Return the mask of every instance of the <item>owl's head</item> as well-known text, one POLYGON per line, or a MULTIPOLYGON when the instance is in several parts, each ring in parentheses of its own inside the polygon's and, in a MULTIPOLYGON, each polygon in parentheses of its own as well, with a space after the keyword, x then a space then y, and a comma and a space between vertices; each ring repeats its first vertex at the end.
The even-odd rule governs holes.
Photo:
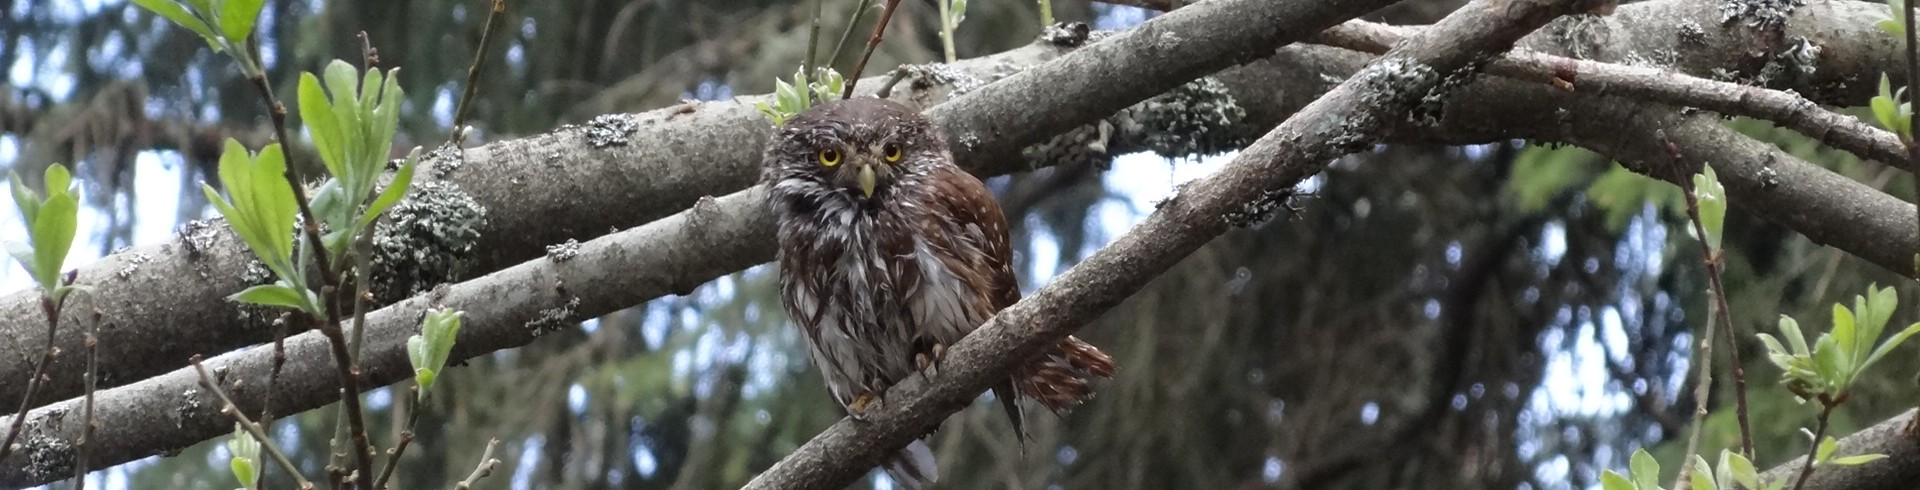
POLYGON ((765 181, 778 192, 819 197, 837 196, 858 203, 875 202, 886 198, 903 184, 910 184, 915 176, 927 174, 930 167, 950 160, 944 141, 933 124, 911 108, 898 102, 876 98, 857 98, 825 103, 811 108, 791 118, 776 131, 765 154, 765 181))

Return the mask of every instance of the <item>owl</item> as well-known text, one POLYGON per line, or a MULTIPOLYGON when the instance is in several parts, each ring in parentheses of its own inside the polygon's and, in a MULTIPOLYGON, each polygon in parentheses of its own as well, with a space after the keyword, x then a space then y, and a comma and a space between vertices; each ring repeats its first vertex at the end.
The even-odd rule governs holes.
MULTIPOLYGON (((945 349, 1021 298, 1012 263, 1007 220, 983 183, 955 164, 940 130, 910 107, 882 98, 858 98, 821 104, 793 117, 779 128, 765 150, 762 183, 777 224, 779 279, 784 310, 803 333, 812 359, 839 405, 857 420, 893 384, 912 374, 934 372, 945 349)), ((1115 375, 1114 360, 1093 346, 1069 335, 992 389, 1024 441, 1019 399, 1030 399, 1055 412, 1078 405, 1091 395, 1091 379, 1115 375)), ((919 488, 937 479, 934 457, 922 438, 882 463, 894 480, 906 488, 919 488)))

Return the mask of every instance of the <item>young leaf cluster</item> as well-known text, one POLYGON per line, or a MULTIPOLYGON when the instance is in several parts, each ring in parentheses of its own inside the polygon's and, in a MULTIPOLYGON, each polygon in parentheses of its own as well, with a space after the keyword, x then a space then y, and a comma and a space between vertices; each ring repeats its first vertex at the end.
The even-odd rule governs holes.
POLYGON ((1702 172, 1693 176, 1694 194, 1697 204, 1702 228, 1706 236, 1701 238, 1713 252, 1721 250, 1723 231, 1727 206, 1726 193, 1716 174, 1710 165, 1705 165, 1702 172))
POLYGON ((1883 73, 1879 85, 1879 94, 1871 99, 1870 106, 1877 121, 1882 126, 1893 132, 1906 144, 1912 144, 1913 140, 1910 122, 1913 111, 1911 101, 1902 102, 1906 94, 1906 87, 1892 89, 1887 75, 1883 73))
POLYGON ((423 322, 422 333, 411 336, 407 342, 408 357, 416 373, 415 378, 420 390, 419 396, 424 398, 436 381, 438 373, 444 368, 461 325, 461 312, 443 308, 428 312, 423 322))
POLYGON ((818 103, 823 103, 838 99, 845 85, 845 78, 832 68, 818 66, 810 79, 804 68, 796 70, 793 83, 789 83, 784 80, 776 79, 775 101, 771 104, 763 101, 756 103, 756 108, 770 119, 775 126, 783 124, 786 120, 818 103))
POLYGON ((1767 349, 1769 360, 1784 371, 1781 383, 1803 401, 1818 400, 1824 405, 1837 405, 1845 400, 1851 386, 1864 370, 1884 357, 1910 337, 1920 332, 1920 323, 1911 324, 1882 343, 1878 340, 1899 301, 1893 289, 1870 287, 1867 296, 1856 296, 1852 310, 1840 304, 1833 305, 1831 332, 1821 333, 1812 345, 1808 344, 1797 321, 1785 315, 1779 320, 1779 329, 1786 342, 1764 333, 1758 335, 1767 349))
POLYGON ((3 243, 7 251, 29 274, 44 293, 57 304, 75 287, 61 280, 62 265, 70 250, 77 226, 77 203, 69 171, 63 165, 53 164, 46 169, 43 180, 48 194, 43 197, 29 188, 17 173, 9 173, 13 199, 28 229, 27 242, 7 240, 3 243))
POLYGON ((421 148, 414 147, 385 190, 368 200, 388 160, 404 94, 397 82, 397 67, 384 74, 374 69, 361 75, 347 62, 335 60, 324 69, 325 86, 313 73, 303 73, 298 87, 298 100, 308 133, 332 179, 323 184, 314 196, 313 209, 329 230, 322 240, 333 257, 341 257, 349 242, 403 196, 409 187, 421 148))
MULTIPOLYGON (((1762 484, 1756 467, 1748 458, 1730 450, 1722 450, 1717 466, 1709 466, 1704 458, 1698 455, 1691 456, 1692 471, 1688 482, 1693 490, 1779 490, 1785 486, 1786 480, 1782 479, 1762 484)), ((1604 490, 1665 490, 1658 483, 1660 464, 1642 448, 1632 454, 1629 468, 1630 476, 1607 470, 1602 475, 1602 486, 1604 490)))
POLYGON ((240 424, 236 423, 234 433, 229 441, 225 444, 231 457, 229 463, 231 472, 244 488, 253 489, 258 481, 261 445, 252 435, 244 430, 240 424))
POLYGON ((202 191, 259 259, 278 278, 274 283, 252 287, 234 295, 229 299, 245 303, 292 308, 314 314, 322 313, 320 298, 306 287, 306 270, 295 257, 304 258, 310 253, 305 243, 295 241, 293 233, 297 210, 295 197, 284 179, 285 159, 279 144, 269 144, 257 154, 251 153, 237 141, 229 138, 220 160, 218 172, 227 195, 223 197, 212 187, 203 182, 202 191))
POLYGON ((165 18, 202 37, 215 52, 227 52, 240 62, 241 68, 248 76, 256 76, 264 73, 259 63, 246 54, 245 43, 266 0, 132 0, 136 4, 165 18))

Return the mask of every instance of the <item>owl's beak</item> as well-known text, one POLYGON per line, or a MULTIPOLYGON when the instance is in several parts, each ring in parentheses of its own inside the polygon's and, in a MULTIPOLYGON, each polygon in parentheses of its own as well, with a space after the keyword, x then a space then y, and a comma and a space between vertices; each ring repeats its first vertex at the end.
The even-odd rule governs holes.
POLYGON ((872 197, 877 184, 874 169, 872 164, 862 164, 857 177, 858 183, 865 197, 870 198, 872 197))

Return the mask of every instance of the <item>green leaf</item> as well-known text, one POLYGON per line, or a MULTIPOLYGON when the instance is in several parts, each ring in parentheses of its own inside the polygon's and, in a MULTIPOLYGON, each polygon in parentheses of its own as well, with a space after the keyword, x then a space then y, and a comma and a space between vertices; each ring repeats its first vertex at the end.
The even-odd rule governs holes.
POLYGON ((1786 315, 1782 315, 1779 324, 1779 328, 1789 344, 1793 347, 1792 353, 1796 355, 1805 356, 1810 355, 1811 351, 1807 345, 1805 337, 1796 320, 1786 315))
POLYGON ((1714 171, 1710 165, 1704 165, 1702 173, 1693 176, 1694 188, 1701 224, 1707 236, 1702 238, 1712 250, 1721 250, 1722 232, 1727 204, 1725 198, 1725 192, 1714 171))
POLYGON ((416 147, 409 155, 406 162, 396 173, 385 189, 372 201, 356 225, 355 229, 363 229, 378 219, 383 212, 403 197, 409 190, 414 173, 420 148, 416 147))
POLYGON ((264 4, 264 0, 222 0, 217 20, 223 33, 229 41, 237 45, 244 43, 251 32, 260 11, 264 4))
POLYGON ((1601 479, 1603 490, 1636 490, 1635 484, 1623 476, 1611 470, 1604 471, 1601 479))
POLYGON ((34 253, 32 248, 28 243, 15 240, 5 240, 0 242, 5 248, 8 254, 14 258, 29 274, 29 277, 38 277, 34 264, 34 253))
POLYGON ((30 228, 37 217, 41 200, 38 194, 25 185, 24 181, 16 173, 9 171, 9 178, 13 198, 25 224, 30 228))
POLYGON ((60 286, 59 279, 64 261, 70 249, 77 227, 77 203, 73 195, 62 192, 51 196, 44 202, 32 227, 31 237, 35 262, 34 274, 44 290, 50 292, 60 286))
POLYGON ((1635 451, 1631 457, 1630 464, 1630 471, 1634 486, 1642 490, 1657 489, 1660 473, 1660 467, 1658 462, 1643 448, 1635 451))
POLYGON ((410 337, 407 344, 409 359, 416 371, 416 381, 421 387, 422 397, 429 391, 437 377, 437 373, 443 370, 460 328, 462 312, 443 308, 428 312, 423 322, 421 334, 410 337))
POLYGON ((1845 466, 1855 466, 1860 465, 1888 457, 1887 454, 1865 454, 1841 457, 1830 460, 1829 464, 1845 466))
POLYGON ((1862 369, 1876 362, 1913 336, 1920 333, 1920 323, 1916 323, 1908 326, 1888 339, 1877 347, 1862 365, 1862 369))
POLYGON ((210 26, 190 12, 183 5, 171 0, 132 0, 135 4, 166 18, 178 25, 188 29, 202 37, 218 51, 221 46, 216 42, 217 36, 210 26))
POLYGON ((951 24, 956 28, 960 25, 965 18, 965 13, 967 6, 967 0, 953 0, 950 10, 952 18, 951 24))
POLYGON ((1835 439, 1829 436, 1821 440, 1816 449, 1814 461, 1815 460, 1816 465, 1828 461, 1837 449, 1837 443, 1835 439))
POLYGON ((1830 395, 1836 395, 1839 390, 1843 389, 1849 380, 1847 370, 1841 365, 1843 356, 1837 344, 1831 336, 1823 336, 1816 341, 1814 357, 1814 371, 1822 382, 1821 390, 1830 395))
POLYGON ((1693 466, 1690 480, 1692 488, 1706 490, 1713 490, 1719 488, 1712 473, 1713 468, 1707 464, 1703 457, 1694 454, 1691 459, 1693 466))
POLYGON ((230 296, 230 300, 248 304, 283 307, 301 310, 306 310, 305 298, 301 291, 296 290, 282 283, 271 284, 254 286, 230 296))
POLYGON ((339 175, 342 171, 339 167, 345 163, 341 154, 343 134, 317 77, 309 72, 301 75, 297 94, 300 107, 300 114, 315 148, 319 153, 323 164, 330 174, 339 175))
POLYGON ((1733 482, 1749 489, 1760 489, 1757 470, 1752 462, 1742 454, 1723 450, 1723 467, 1729 467, 1728 471, 1731 475, 1733 482))

